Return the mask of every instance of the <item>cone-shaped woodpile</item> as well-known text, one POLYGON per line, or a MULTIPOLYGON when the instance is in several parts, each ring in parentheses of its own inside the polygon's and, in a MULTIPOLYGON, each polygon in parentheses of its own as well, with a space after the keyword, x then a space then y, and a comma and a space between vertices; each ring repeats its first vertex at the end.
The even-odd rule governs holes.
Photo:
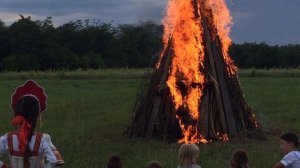
POLYGON ((187 143, 191 142, 195 143, 204 142, 208 140, 226 140, 230 137, 238 134, 256 130, 257 124, 251 110, 245 101, 243 93, 241 90, 237 75, 237 69, 232 60, 228 54, 228 48, 231 42, 229 35, 231 20, 230 14, 225 4, 224 0, 169 0, 166 16, 163 22, 165 27, 164 41, 165 46, 154 73, 151 78, 149 83, 143 88, 137 98, 131 125, 126 132, 130 137, 155 138, 171 141, 177 140, 182 143, 187 143))

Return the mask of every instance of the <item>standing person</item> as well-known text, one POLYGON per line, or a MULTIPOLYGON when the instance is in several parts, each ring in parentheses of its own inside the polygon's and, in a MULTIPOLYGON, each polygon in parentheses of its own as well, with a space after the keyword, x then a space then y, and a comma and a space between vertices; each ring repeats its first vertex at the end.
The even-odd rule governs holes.
POLYGON ((286 133, 280 137, 280 147, 282 151, 285 155, 282 160, 273 166, 273 168, 300 168, 300 153, 298 150, 300 146, 300 144, 297 135, 293 133, 286 133))
POLYGON ((108 162, 107 168, 122 168, 123 167, 123 163, 121 158, 117 156, 111 156, 108 162))
POLYGON ((38 85, 35 81, 29 80, 24 85, 17 88, 15 92, 12 96, 11 103, 11 107, 13 111, 15 116, 11 122, 18 129, 15 131, 9 132, 1 137, 0 138, 0 156, 8 154, 10 161, 10 168, 53 168, 64 163, 63 160, 56 157, 57 153, 54 149, 55 148, 51 142, 50 136, 47 134, 35 132, 35 128, 38 120, 42 112, 46 110, 47 97, 45 93, 43 88, 38 85), (46 159, 47 163, 44 162, 44 156, 46 159))
POLYGON ((242 150, 236 150, 233 155, 232 157, 231 164, 231 168, 249 168, 248 163, 248 156, 246 152, 242 150))
POLYGON ((178 154, 178 168, 201 168, 197 163, 199 155, 199 148, 194 144, 182 144, 180 148, 178 154))

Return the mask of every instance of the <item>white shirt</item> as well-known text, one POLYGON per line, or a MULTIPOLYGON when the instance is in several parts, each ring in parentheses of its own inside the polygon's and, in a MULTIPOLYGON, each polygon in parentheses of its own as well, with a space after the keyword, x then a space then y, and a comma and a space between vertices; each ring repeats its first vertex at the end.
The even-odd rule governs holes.
MULTIPOLYGON (((47 140, 50 136, 46 134, 43 134, 42 139, 41 137, 40 147, 38 151, 38 156, 36 157, 30 157, 29 159, 30 163, 35 162, 35 164, 32 164, 37 166, 30 166, 33 168, 44 168, 42 167, 49 168, 55 168, 57 160, 54 154, 51 149, 49 144, 47 140), (47 165, 44 165, 44 157, 45 157, 47 161, 47 165)), ((3 135, 5 136, 0 137, 0 157, 6 154, 8 154, 10 158, 12 166, 12 168, 18 168, 23 166, 19 166, 17 165, 23 164, 23 158, 19 157, 11 156, 9 155, 8 136, 7 137, 8 134, 3 135)), ((18 145, 19 147, 18 137, 15 135, 12 136, 13 142, 13 149, 16 151, 20 151, 18 145)), ((29 149, 33 151, 35 143, 36 137, 36 135, 33 135, 31 140, 29 144, 29 149)))
POLYGON ((293 151, 291 152, 290 152, 284 156, 284 157, 280 162, 287 168, 300 168, 300 152, 298 151, 293 151))

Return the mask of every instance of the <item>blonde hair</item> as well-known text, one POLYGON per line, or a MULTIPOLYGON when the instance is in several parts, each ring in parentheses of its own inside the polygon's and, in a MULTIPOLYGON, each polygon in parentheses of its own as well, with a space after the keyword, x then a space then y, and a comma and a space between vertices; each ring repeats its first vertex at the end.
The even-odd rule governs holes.
POLYGON ((194 144, 183 144, 180 148, 178 153, 178 157, 179 167, 182 168, 186 167, 193 164, 196 164, 199 156, 199 148, 194 144))

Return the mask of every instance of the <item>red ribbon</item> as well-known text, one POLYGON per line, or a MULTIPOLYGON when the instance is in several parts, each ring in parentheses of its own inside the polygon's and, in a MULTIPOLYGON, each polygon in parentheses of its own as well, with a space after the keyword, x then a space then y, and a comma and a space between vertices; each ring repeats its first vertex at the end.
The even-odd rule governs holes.
POLYGON ((28 141, 29 132, 31 127, 31 126, 26 120, 23 116, 17 116, 12 120, 12 124, 16 126, 20 126, 20 129, 18 135, 19 145, 19 149, 23 152, 25 152, 28 141))

